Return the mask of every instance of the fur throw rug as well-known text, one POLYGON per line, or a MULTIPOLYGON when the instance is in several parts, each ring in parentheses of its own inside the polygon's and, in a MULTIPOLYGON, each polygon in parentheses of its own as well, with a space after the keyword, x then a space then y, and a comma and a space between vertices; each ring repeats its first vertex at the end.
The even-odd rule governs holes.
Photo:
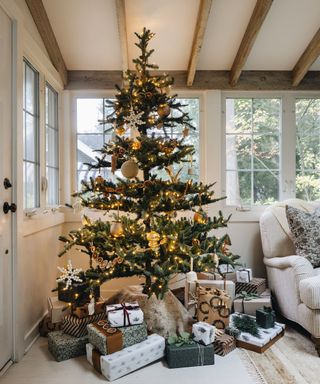
POLYGON ((171 291, 167 292, 163 300, 158 300, 154 294, 149 299, 147 295, 142 293, 142 286, 128 286, 117 293, 106 301, 106 304, 112 304, 137 301, 144 314, 144 319, 150 332, 156 333, 164 337, 167 337, 172 334, 185 331, 190 332, 192 327, 192 318, 186 309, 174 295, 171 291))

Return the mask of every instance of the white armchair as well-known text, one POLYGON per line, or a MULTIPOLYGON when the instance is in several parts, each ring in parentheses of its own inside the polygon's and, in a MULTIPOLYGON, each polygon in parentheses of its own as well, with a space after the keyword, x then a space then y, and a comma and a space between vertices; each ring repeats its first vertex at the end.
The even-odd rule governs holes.
POLYGON ((298 200, 289 200, 287 201, 267 208, 260 218, 260 227, 264 260, 266 266, 268 278, 268 285, 276 299, 280 311, 283 316, 299 324, 308 331, 311 335, 318 353, 320 356, 320 268, 314 268, 308 260, 295 254, 295 248, 290 237, 290 231, 286 219, 285 204, 292 205, 310 212, 314 210, 320 203, 309 203, 298 200))

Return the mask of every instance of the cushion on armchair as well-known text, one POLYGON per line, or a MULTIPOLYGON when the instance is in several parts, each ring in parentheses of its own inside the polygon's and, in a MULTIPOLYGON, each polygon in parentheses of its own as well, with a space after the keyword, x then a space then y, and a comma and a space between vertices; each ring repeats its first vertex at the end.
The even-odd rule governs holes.
MULTIPOLYGON (((314 268, 320 267, 320 218, 318 210, 310 214, 311 213, 304 212, 296 208, 290 206, 286 206, 286 214, 288 222, 292 235, 292 240, 295 246, 297 254, 306 258, 310 261, 314 268)), ((319 282, 320 285, 320 279, 319 282)))
POLYGON ((302 302, 308 307, 311 309, 320 309, 320 276, 316 274, 316 276, 311 277, 301 280, 299 284, 300 297, 302 302))

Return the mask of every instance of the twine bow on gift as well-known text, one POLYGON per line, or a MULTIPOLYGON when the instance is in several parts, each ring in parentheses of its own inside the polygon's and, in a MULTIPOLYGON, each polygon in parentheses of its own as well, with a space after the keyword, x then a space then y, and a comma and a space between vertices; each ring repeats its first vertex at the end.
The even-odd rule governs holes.
POLYGON ((121 303, 120 306, 121 307, 110 309, 112 310, 108 310, 107 313, 112 313, 123 310, 124 324, 124 326, 130 326, 131 324, 130 317, 130 313, 129 311, 135 310, 139 310, 140 308, 138 304, 134 305, 135 304, 129 304, 129 305, 125 303, 121 303), (127 323, 128 321, 128 325, 127 323))
POLYGON ((176 334, 172 334, 168 339, 168 343, 169 345, 173 345, 177 347, 180 347, 184 345, 192 344, 194 343, 192 339, 190 334, 186 332, 182 332, 178 335, 176 334))
POLYGON ((266 313, 267 314, 271 314, 269 315, 275 316, 275 312, 271 307, 267 307, 265 305, 262 309, 262 311, 266 313))
POLYGON ((260 297, 260 295, 253 293, 247 293, 246 291, 242 291, 241 293, 236 296, 236 299, 242 299, 242 312, 245 313, 245 309, 244 302, 246 301, 250 301, 252 300, 260 297))

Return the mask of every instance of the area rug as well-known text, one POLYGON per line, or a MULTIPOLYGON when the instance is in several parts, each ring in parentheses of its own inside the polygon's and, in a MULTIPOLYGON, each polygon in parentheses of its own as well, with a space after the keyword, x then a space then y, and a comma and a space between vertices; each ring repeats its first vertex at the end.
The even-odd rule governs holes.
MULTIPOLYGON (((209 366, 184 368, 178 369, 168 369, 164 362, 158 362, 141 369, 115 381, 116 384, 191 384, 199 383, 204 384, 222 383, 225 384, 265 384, 258 372, 253 362, 239 349, 233 351, 225 357, 216 356, 215 365, 209 366)), ((52 357, 48 351, 47 346, 47 340, 44 338, 39 338, 28 353, 24 357, 21 362, 12 366, 1 379, 1 384, 84 384, 93 384, 107 382, 105 378, 96 372, 86 360, 85 356, 80 357, 57 363, 52 357)))
POLYGON ((293 328, 292 325, 287 325, 286 329, 285 336, 282 338, 263 354, 259 354, 249 351, 243 351, 251 360, 267 383, 268 384, 313 384, 320 383, 320 359, 309 336, 300 329, 293 328))

